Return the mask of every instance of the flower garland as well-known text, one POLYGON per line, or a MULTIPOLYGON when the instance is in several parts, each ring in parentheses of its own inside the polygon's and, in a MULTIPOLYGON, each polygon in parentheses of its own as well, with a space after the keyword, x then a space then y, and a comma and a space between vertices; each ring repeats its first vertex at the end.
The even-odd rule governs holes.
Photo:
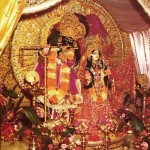
POLYGON ((53 48, 52 50, 51 48, 51 54, 48 58, 47 72, 47 82, 46 80, 48 94, 48 98, 50 102, 50 103, 55 104, 62 104, 65 97, 68 91, 69 87, 70 71, 70 69, 66 63, 61 64, 60 69, 60 76, 58 76, 57 71, 58 66, 57 65, 57 48, 53 48), (59 80, 59 85, 57 85, 57 80, 59 80))

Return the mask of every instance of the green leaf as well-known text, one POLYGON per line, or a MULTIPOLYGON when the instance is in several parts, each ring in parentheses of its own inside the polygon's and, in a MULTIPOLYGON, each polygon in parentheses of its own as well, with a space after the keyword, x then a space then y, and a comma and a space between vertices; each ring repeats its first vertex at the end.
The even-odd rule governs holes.
POLYGON ((21 127, 17 133, 17 135, 18 135, 22 134, 25 130, 30 129, 26 126, 22 126, 24 127, 21 127))
POLYGON ((2 90, 2 94, 4 97, 8 97, 9 95, 9 97, 14 99, 18 98, 18 95, 16 91, 15 92, 16 86, 14 86, 12 90, 8 90, 6 86, 4 85, 3 84, 2 90))
POLYGON ((66 127, 66 129, 64 133, 63 132, 63 137, 64 137, 70 134, 73 135, 75 132, 75 128, 72 128, 66 127))
MULTIPOLYGON (((44 145, 47 147, 48 144, 51 143, 52 143, 52 141, 48 135, 46 139, 46 136, 43 136, 42 131, 41 129, 34 127, 36 128, 32 128, 32 130, 35 135, 40 137, 44 145)), ((44 149, 45 149, 45 148, 44 147, 44 149)))
POLYGON ((38 128, 32 128, 33 133, 38 136, 41 137, 43 136, 41 130, 38 128))
POLYGON ((14 92, 17 86, 17 83, 13 88, 14 92))
POLYGON ((32 124, 33 125, 37 126, 41 124, 42 123, 37 114, 34 108, 26 106, 22 108, 24 109, 23 110, 25 114, 29 120, 32 124))
POLYGON ((14 111, 15 112, 17 112, 19 109, 19 107, 24 97, 24 96, 25 95, 21 96, 16 104, 14 111))
POLYGON ((2 124, 4 119, 5 119, 6 113, 6 108, 7 110, 6 106, 2 106, 0 109, 0 124, 2 124))
POLYGON ((145 129, 142 119, 140 119, 140 118, 136 116, 137 115, 132 112, 127 110, 121 109, 119 111, 126 114, 130 116, 130 118, 131 122, 134 127, 135 131, 139 134, 145 129))
POLYGON ((18 97, 18 96, 17 92, 13 90, 9 90, 8 92, 8 96, 9 96, 14 99, 17 99, 18 97))
POLYGON ((132 123, 134 127, 138 134, 140 134, 145 128, 143 123, 141 119, 137 117, 134 113, 130 112, 129 114, 131 118, 132 123))

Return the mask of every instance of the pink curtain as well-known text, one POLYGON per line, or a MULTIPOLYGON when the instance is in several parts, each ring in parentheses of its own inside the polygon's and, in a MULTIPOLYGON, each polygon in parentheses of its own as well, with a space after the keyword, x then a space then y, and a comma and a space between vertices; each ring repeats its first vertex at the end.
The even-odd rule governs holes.
POLYGON ((93 0, 98 3, 106 9, 110 14, 116 22, 119 27, 124 31, 129 33, 141 31, 146 30, 150 28, 150 19, 146 13, 143 10, 139 3, 135 0, 93 0))

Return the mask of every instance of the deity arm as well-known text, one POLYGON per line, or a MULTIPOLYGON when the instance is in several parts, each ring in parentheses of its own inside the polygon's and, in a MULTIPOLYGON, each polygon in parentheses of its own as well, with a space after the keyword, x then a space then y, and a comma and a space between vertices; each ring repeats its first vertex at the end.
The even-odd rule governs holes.
POLYGON ((110 67, 109 67, 108 62, 107 65, 106 64, 104 64, 106 66, 104 68, 105 77, 104 76, 105 84, 108 89, 111 90, 114 89, 114 79, 112 79, 111 75, 112 73, 111 73, 110 67), (108 66, 107 65, 108 65, 108 66))
POLYGON ((79 94, 81 94, 81 83, 80 79, 76 79, 76 86, 79 94))
POLYGON ((111 75, 111 71, 109 67, 107 67, 107 69, 103 72, 105 72, 105 76, 110 76, 111 75))
POLYGON ((78 101, 80 101, 81 104, 83 101, 83 99, 81 91, 82 91, 81 88, 81 83, 80 79, 76 79, 76 83, 75 81, 76 85, 77 88, 78 92, 78 93, 76 97, 78 101))

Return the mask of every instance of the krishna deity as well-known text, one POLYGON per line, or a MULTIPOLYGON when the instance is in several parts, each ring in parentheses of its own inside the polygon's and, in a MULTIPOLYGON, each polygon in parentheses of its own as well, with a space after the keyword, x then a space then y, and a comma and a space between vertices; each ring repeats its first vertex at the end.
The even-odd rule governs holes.
MULTIPOLYGON (((84 37, 86 33, 86 29, 84 25, 80 22, 76 14, 67 14, 62 17, 62 18, 59 23, 55 26, 52 28, 51 33, 47 39, 47 44, 49 45, 44 48, 44 52, 49 52, 49 56, 48 54, 45 66, 46 64, 46 88, 47 94, 46 92, 47 106, 48 106, 54 110, 66 110, 72 108, 76 108, 78 104, 82 103, 81 86, 80 82, 77 78, 76 74, 79 62, 81 55, 79 49, 79 45, 78 41, 80 41, 84 37)), ((39 65, 37 65, 36 71, 40 74, 42 79, 43 73, 42 68, 42 63, 39 63, 39 65)))

